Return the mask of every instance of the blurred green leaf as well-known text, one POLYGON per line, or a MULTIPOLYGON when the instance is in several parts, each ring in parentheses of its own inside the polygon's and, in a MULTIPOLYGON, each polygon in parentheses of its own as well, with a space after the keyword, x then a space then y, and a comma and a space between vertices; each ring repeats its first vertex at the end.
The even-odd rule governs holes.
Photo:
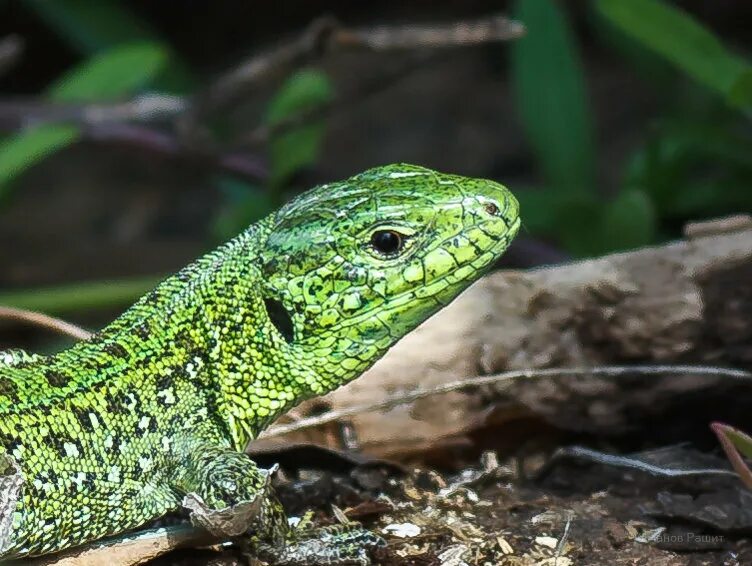
POLYGON ((732 179, 721 178, 710 180, 689 181, 682 185, 678 191, 669 211, 667 211, 666 219, 676 218, 683 219, 698 219, 726 215, 732 212, 747 211, 752 211, 752 191, 749 186, 749 177, 742 179, 732 179))
POLYGON ((0 145, 0 197, 7 192, 9 182, 22 172, 30 167, 35 163, 58 150, 69 145, 77 140, 80 134, 76 127, 64 125, 43 125, 28 130, 9 138, 0 145))
POLYGON ((654 207, 649 197, 642 189, 630 188, 621 191, 617 198, 607 205, 600 216, 601 234, 599 239, 602 251, 608 251, 632 249, 650 244, 654 239, 657 227, 657 219, 654 207))
POLYGON ((728 92, 728 98, 730 103, 736 106, 749 110, 752 106, 752 68, 748 64, 746 70, 739 75, 730 88, 728 92))
POLYGON ((566 250, 578 257, 590 257, 618 250, 630 249, 646 245, 653 241, 656 233, 657 221, 655 210, 648 195, 642 190, 631 188, 622 191, 615 200, 605 204, 598 199, 583 197, 556 197, 547 205, 554 211, 553 218, 556 234, 566 250))
POLYGON ((594 255, 602 251, 603 247, 600 238, 600 225, 598 221, 602 213, 603 205, 599 200, 585 195, 562 196, 550 205, 556 209, 555 222, 555 231, 560 242, 567 251, 578 257, 586 257, 594 255))
POLYGON ((680 190, 684 179, 684 173, 686 166, 686 155, 678 143, 662 134, 666 130, 662 128, 660 134, 649 137, 645 144, 633 154, 627 166, 625 186, 637 186, 645 188, 651 196, 657 209, 663 214, 670 210, 675 197, 675 193, 680 190))
MULTIPOLYGON (((325 131, 325 123, 323 119, 315 119, 273 136, 269 146, 271 172, 270 181, 273 188, 280 188, 298 170, 313 163, 317 159, 325 131)), ((267 126, 272 127, 326 104, 332 100, 333 92, 330 81, 324 73, 311 69, 305 69, 294 74, 282 87, 270 104, 266 117, 267 126)))
POLYGON ((130 304, 156 286, 164 277, 148 277, 119 280, 86 282, 47 288, 0 292, 0 305, 57 315, 75 311, 82 311, 100 308, 111 308, 130 304))
POLYGON ((570 194, 587 194, 593 192, 595 165, 592 120, 587 104, 581 62, 571 30, 560 8, 562 4, 549 0, 517 0, 514 12, 515 19, 522 21, 529 31, 525 37, 513 43, 511 48, 512 82, 517 106, 525 132, 543 168, 548 183, 570 194))
MULTIPOLYGON (((96 55, 102 51, 115 48, 125 43, 134 43, 140 41, 161 42, 160 35, 144 21, 136 16, 130 9, 119 0, 24 0, 25 5, 31 9, 64 40, 81 53, 85 55, 96 55)), ((187 92, 193 85, 194 81, 187 66, 173 51, 169 50, 170 63, 153 86, 158 89, 176 93, 187 92)))
POLYGON ((47 89, 50 99, 60 102, 72 102, 99 101, 123 96, 134 92, 150 84, 167 63, 168 55, 164 46, 153 42, 140 42, 136 43, 123 44, 95 55, 66 73, 47 89))
POLYGON ((621 29, 661 55, 699 82, 719 93, 731 104, 742 107, 752 107, 752 67, 740 57, 730 52, 713 33, 679 8, 658 0, 596 0, 596 5, 602 14, 621 29))
POLYGON ((270 193, 248 183, 228 176, 218 178, 217 183, 225 199, 224 205, 214 219, 212 230, 214 237, 219 241, 224 241, 235 236, 254 222, 262 218, 273 211, 277 205, 270 193))
MULTIPOLYGON (((52 100, 64 102, 81 101, 94 101, 127 95, 147 85, 167 62, 167 53, 161 45, 148 42, 140 42, 117 47, 93 57, 68 72, 48 89, 48 95, 52 100)), ((21 173, 42 159, 78 140, 81 133, 76 126, 63 124, 45 124, 11 136, 0 145, 0 195, 7 192, 9 183, 21 173)))
POLYGON ((523 188, 515 187, 515 194, 520 204, 520 209, 523 213, 523 223, 526 229, 537 235, 554 235, 558 224, 557 220, 558 210, 557 203, 561 200, 557 192, 549 188, 523 188))
POLYGON ((150 39, 156 35, 145 24, 117 0, 100 0, 92 1, 70 0, 24 0, 25 4, 72 45, 84 54, 92 54, 104 49, 110 48, 122 42, 128 42, 138 39, 150 39))
POLYGON ((685 120, 676 122, 661 121, 657 123, 655 133, 635 152, 627 169, 626 186, 639 186, 649 194, 658 214, 664 222, 673 219, 702 218, 714 215, 721 215, 736 211, 752 209, 752 191, 748 189, 752 175, 752 139, 740 132, 735 131, 734 123, 715 116, 706 120, 695 116, 690 122, 685 120))
POLYGON ((666 103, 674 104, 676 97, 677 76, 681 73, 678 69, 665 59, 656 55, 654 51, 616 25, 598 10, 588 10, 587 15, 591 30, 602 43, 612 50, 632 68, 642 81, 651 86, 653 93, 663 98, 666 103))

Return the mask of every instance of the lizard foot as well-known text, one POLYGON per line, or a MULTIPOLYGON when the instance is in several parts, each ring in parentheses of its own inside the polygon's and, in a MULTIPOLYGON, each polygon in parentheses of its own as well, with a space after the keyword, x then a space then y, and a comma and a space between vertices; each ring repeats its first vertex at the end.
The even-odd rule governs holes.
POLYGON ((245 552, 276 566, 368 566, 371 562, 368 555, 369 550, 386 544, 382 538, 366 530, 356 523, 348 523, 320 528, 312 528, 309 520, 302 521, 297 527, 291 528, 271 485, 271 478, 277 467, 267 470, 260 468, 244 454, 219 446, 203 445, 189 449, 180 469, 184 472, 173 484, 174 489, 183 494, 183 507, 190 511, 191 522, 220 538, 234 538, 245 547, 245 552))
POLYGON ((283 546, 258 545, 257 552, 259 557, 275 566, 314 566, 318 565, 335 566, 353 565, 358 566, 367 566, 371 564, 369 553, 370 549, 384 548, 387 541, 356 523, 344 524, 314 529, 292 530, 289 538, 283 546))

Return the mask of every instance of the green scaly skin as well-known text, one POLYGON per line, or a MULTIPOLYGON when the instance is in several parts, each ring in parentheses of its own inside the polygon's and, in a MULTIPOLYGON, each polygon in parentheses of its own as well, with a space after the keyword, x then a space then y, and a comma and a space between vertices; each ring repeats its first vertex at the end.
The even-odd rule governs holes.
POLYGON ((382 541, 356 525, 314 530, 292 530, 269 485, 268 475, 241 452, 249 441, 278 416, 305 399, 327 393, 360 375, 399 339, 453 299, 501 256, 519 228, 518 203, 508 190, 494 182, 448 175, 412 165, 389 165, 309 191, 164 282, 93 338, 48 358, 16 351, 0 354, 0 475, 5 467, 6 482, 0 482, 0 559, 46 554, 128 531, 181 508, 191 497, 211 510, 245 508, 247 519, 242 525, 218 527, 194 512, 191 519, 228 537, 242 534, 251 551, 276 564, 369 564, 366 549, 382 541), (374 232, 397 234, 401 247, 392 253, 382 253, 374 242, 374 232), (7 481, 14 469, 20 469, 20 488, 7 481))

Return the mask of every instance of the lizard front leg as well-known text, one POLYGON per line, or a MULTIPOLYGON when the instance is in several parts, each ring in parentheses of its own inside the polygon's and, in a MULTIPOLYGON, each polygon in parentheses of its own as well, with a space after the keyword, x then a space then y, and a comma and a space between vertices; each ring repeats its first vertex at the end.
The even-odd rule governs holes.
POLYGON ((275 470, 260 469, 249 457, 228 447, 200 443, 192 446, 180 465, 180 475, 174 480, 174 488, 184 495, 183 504, 191 513, 191 521, 220 537, 239 537, 250 553, 276 566, 313 566, 319 564, 336 566, 352 564, 365 566, 369 564, 368 549, 384 545, 383 539, 355 524, 318 528, 290 528, 285 514, 271 486, 271 477, 275 470))

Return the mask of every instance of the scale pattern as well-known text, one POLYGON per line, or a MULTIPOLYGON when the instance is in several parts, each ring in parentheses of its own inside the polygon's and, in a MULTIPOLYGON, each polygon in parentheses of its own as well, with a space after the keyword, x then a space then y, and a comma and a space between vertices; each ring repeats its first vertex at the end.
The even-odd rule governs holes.
POLYGON ((210 508, 219 509, 254 500, 261 503, 250 525, 256 548, 278 548, 288 563, 307 564, 305 554, 332 538, 331 563, 367 563, 362 548, 379 540, 362 530, 298 541, 268 485, 268 475, 240 452, 272 420, 300 401, 332 390, 357 377, 399 339, 455 297, 490 266, 507 247, 519 228, 518 202, 503 186, 487 181, 448 175, 412 165, 389 165, 309 191, 164 282, 93 338, 48 358, 18 351, 0 353, 0 463, 7 463, 7 475, 18 465, 22 476, 21 494, 10 509, 1 509, 5 496, 0 493, 0 558, 45 554, 124 532, 179 508, 186 494, 197 494, 210 508), (398 250, 380 251, 373 234, 386 232, 397 238, 398 250), (3 518, 11 531, 3 540, 3 518))

